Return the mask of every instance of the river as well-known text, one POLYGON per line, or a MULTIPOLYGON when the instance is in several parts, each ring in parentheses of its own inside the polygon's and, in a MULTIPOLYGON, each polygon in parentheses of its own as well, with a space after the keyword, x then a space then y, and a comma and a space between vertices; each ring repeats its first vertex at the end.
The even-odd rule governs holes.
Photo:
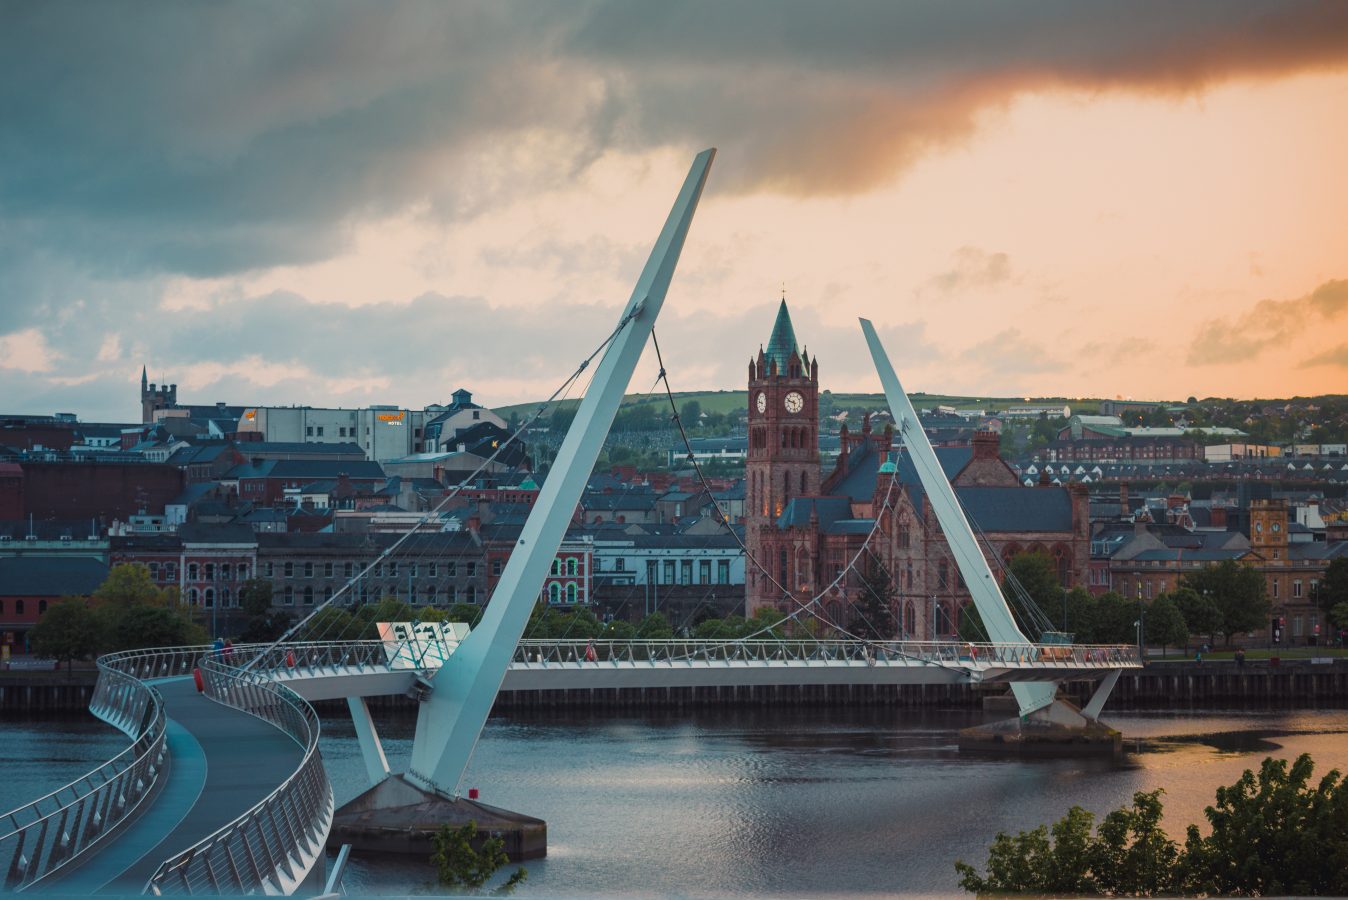
MULTIPOLYGON (((1054 821, 1075 803, 1100 815, 1129 801, 1134 791, 1165 788, 1167 830, 1181 841, 1185 824, 1199 821, 1217 786, 1230 783, 1269 754, 1290 758, 1309 751, 1317 761, 1317 775, 1332 767, 1348 770, 1348 711, 1120 713, 1109 717, 1134 751, 1123 765, 1099 760, 1008 760, 962 755, 955 749, 955 730, 982 719, 976 712, 812 708, 777 711, 755 709, 644 716, 609 714, 492 718, 483 734, 463 787, 479 787, 482 801, 543 818, 549 825, 549 856, 526 864, 530 875, 517 896, 800 896, 958 893, 953 860, 982 863, 994 834, 1054 821)), ((90 720, 8 722, 1 729, 6 801, 26 799, 124 745, 114 731, 90 720)), ((350 894, 433 893, 430 868, 396 858, 354 859, 344 882, 350 894)), ((336 715, 325 720, 322 746, 339 805, 364 790, 364 771, 350 721, 336 715)), ((414 719, 395 715, 379 722, 393 768, 408 758, 414 719)))

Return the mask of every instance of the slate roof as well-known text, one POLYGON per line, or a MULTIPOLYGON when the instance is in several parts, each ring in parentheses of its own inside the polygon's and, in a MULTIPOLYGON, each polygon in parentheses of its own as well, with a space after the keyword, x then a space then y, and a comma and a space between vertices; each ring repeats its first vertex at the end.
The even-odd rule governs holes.
POLYGON ((220 543, 255 544, 257 536, 249 526, 241 523, 230 523, 210 524, 189 522, 179 526, 178 532, 183 543, 220 543))
POLYGON ((820 528, 826 532, 835 521, 852 519, 851 502, 846 496, 828 496, 826 497, 799 497, 790 500, 777 520, 777 528, 800 527, 808 527, 812 514, 817 517, 820 528))
POLYGON ((58 597, 68 595, 88 595, 100 586, 109 574, 109 566, 102 561, 89 557, 57 557, 24 556, 0 559, 0 596, 17 597, 58 597))
POLYGON ((623 491, 610 493, 586 493, 582 499, 582 507, 587 510, 652 510, 659 498, 653 492, 641 491, 623 491))
POLYGON ((324 479, 334 479, 344 474, 352 479, 369 480, 375 479, 383 480, 385 475, 379 463, 366 460, 264 460, 255 465, 251 463, 242 464, 230 469, 225 477, 232 479, 263 478, 289 479, 309 481, 324 479))
MULTIPOLYGON (((879 454, 870 442, 865 442, 848 456, 847 473, 842 480, 834 489, 834 493, 846 496, 854 500, 869 501, 873 497, 879 469, 879 454)), ((947 479, 953 479, 967 464, 972 457, 972 449, 968 447, 941 447, 934 450, 947 479)), ((910 454, 901 452, 897 454, 896 463, 898 480, 907 486, 916 504, 925 493, 910 454)))
POLYGON ((789 360, 799 353, 797 341, 785 300, 782 299, 768 344, 765 352, 769 370, 772 363, 776 362, 777 372, 784 375, 787 371, 789 360))
POLYGON ((1167 561, 1185 561, 1214 562, 1226 560, 1237 560, 1250 552, 1248 548, 1212 549, 1193 550, 1182 548, 1168 548, 1141 551, 1126 562, 1167 561))
POLYGON ((986 532, 1030 532, 1047 531, 1070 532, 1072 527, 1071 498, 1065 490, 1013 487, 981 486, 960 486, 954 490, 971 523, 986 532))

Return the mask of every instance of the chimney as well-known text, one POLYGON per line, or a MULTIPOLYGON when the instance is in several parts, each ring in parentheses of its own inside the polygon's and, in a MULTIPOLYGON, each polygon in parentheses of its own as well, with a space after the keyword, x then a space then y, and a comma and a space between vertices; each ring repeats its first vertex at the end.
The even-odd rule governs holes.
POLYGON ((978 430, 973 433, 971 441, 972 455, 975 460, 995 460, 999 459, 1000 437, 998 433, 990 430, 978 430))
POLYGON ((1119 487, 1119 495, 1120 499, 1121 513, 1126 515, 1129 511, 1129 486, 1127 481, 1121 481, 1119 487))

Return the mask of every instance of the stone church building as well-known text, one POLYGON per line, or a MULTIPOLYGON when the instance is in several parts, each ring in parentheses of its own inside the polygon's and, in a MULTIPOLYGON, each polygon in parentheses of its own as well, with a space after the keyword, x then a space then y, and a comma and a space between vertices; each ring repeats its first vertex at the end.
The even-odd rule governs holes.
MULTIPOLYGON (((769 605, 789 614, 820 593, 825 618, 845 627, 863 588, 856 571, 883 565, 894 586, 898 637, 927 640, 954 634, 962 606, 971 602, 909 456, 893 441, 891 428, 874 432, 867 417, 857 434, 841 429, 841 452, 831 473, 821 472, 818 438, 819 361, 799 349, 784 299, 768 343, 749 364, 749 448, 746 463, 745 538, 752 558, 746 572, 747 614, 769 605), (846 569, 875 529, 875 536, 853 570, 846 569)), ((1054 560, 1063 585, 1087 585, 1090 542, 1088 495, 1083 485, 1024 487, 999 455, 999 436, 992 432, 976 432, 969 447, 936 448, 938 458, 999 578, 1002 563, 1023 552, 1041 551, 1054 560)))

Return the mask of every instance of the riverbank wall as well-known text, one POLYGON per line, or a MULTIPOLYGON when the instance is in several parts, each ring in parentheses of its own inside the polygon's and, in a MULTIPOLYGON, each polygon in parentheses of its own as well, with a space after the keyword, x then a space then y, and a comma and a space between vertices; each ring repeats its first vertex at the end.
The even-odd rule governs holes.
MULTIPOLYGON (((1348 657, 1329 660, 1284 660, 1278 665, 1252 661, 1241 667, 1232 662, 1156 662, 1121 675, 1106 709, 1241 708, 1263 709, 1348 706, 1348 657)), ((493 711, 500 714, 544 710, 631 710, 745 706, 885 706, 903 708, 977 707, 1008 691, 1004 684, 976 685, 809 685, 754 687, 600 689, 516 691, 499 694, 493 711)), ((86 710, 94 688, 95 672, 77 670, 68 677, 63 673, 0 673, 0 714, 62 715, 86 710)), ((415 701, 398 696, 369 698, 373 709, 413 709, 415 701)), ((1083 682, 1065 685, 1065 695, 1082 705, 1088 700, 1095 685, 1083 682)), ((343 700, 316 704, 321 711, 346 711, 343 700)))

